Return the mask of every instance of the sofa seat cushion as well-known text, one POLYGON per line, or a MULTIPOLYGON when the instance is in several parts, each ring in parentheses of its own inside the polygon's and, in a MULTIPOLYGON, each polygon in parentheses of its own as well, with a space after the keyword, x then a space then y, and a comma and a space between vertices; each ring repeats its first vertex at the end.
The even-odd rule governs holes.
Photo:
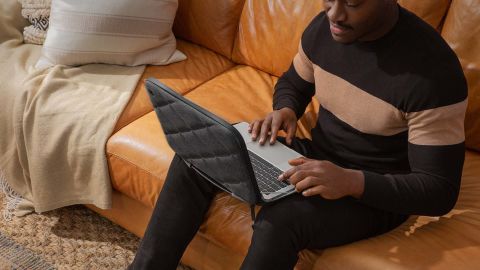
POLYGON ((153 208, 164 181, 170 164, 174 154, 167 142, 154 111, 152 111, 127 125, 111 136, 107 143, 106 149, 112 188, 126 195, 131 198, 139 201, 146 206, 153 208))
POLYGON ((230 60, 210 50, 186 41, 178 40, 177 49, 182 51, 187 57, 187 60, 165 66, 147 66, 144 73, 137 86, 131 99, 119 119, 115 128, 116 131, 143 115, 153 110, 151 103, 144 87, 144 80, 150 77, 155 77, 177 91, 183 94, 193 89, 204 82, 233 67, 234 65, 230 60))

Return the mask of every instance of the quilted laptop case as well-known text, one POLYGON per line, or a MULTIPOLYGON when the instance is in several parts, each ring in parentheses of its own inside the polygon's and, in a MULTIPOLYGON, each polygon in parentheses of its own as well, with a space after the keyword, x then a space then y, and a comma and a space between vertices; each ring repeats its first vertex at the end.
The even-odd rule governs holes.
POLYGON ((153 78, 148 78, 145 83, 147 90, 168 142, 172 148, 185 162, 213 184, 235 197, 252 205, 262 203, 262 201, 250 162, 244 140, 236 129, 229 123, 184 98, 173 90, 153 78), (198 152, 195 147, 202 148, 198 152))

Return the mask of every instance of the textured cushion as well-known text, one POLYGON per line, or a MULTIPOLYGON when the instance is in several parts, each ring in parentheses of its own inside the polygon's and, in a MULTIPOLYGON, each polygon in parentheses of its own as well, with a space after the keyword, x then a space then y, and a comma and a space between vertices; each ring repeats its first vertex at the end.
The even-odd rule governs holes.
POLYGON ((49 30, 43 48, 43 56, 39 61, 36 67, 44 67, 56 64, 71 65, 78 65, 90 63, 102 63, 135 66, 135 65, 152 64, 160 65, 167 64, 185 59, 185 55, 176 50, 176 41, 171 30, 177 7, 177 0, 119 0, 115 1, 105 0, 53 0, 51 9, 49 30))
POLYGON ((43 44, 45 39, 48 28, 50 11, 51 0, 19 0, 22 6, 22 16, 27 19, 32 24, 24 28, 24 43, 43 44))

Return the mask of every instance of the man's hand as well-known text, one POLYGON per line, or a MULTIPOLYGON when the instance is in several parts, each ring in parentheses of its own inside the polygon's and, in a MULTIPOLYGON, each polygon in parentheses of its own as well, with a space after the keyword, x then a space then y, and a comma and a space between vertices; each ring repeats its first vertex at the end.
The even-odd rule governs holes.
POLYGON ((268 114, 264 119, 256 120, 250 123, 248 131, 252 134, 252 140, 256 140, 259 135, 259 142, 262 146, 264 144, 269 134, 271 135, 270 140, 270 144, 275 143, 279 129, 284 130, 287 134, 286 138, 286 142, 290 145, 295 134, 297 126, 297 118, 295 112, 291 109, 286 107, 279 110, 274 111, 268 114))
POLYGON ((319 195, 326 199, 338 199, 347 196, 352 196, 359 199, 362 195, 364 190, 364 176, 362 172, 357 170, 344 169, 328 161, 315 160, 302 157, 291 160, 288 163, 294 167, 280 175, 279 180, 289 179, 290 183, 295 186, 296 191, 301 193, 305 196, 319 195))

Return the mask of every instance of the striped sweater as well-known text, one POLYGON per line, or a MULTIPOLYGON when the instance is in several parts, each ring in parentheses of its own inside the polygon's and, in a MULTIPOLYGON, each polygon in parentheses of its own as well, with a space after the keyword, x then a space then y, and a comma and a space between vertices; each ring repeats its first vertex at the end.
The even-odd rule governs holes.
POLYGON ((282 75, 275 87, 273 108, 277 110, 284 107, 292 108, 299 118, 314 95, 318 99, 320 106, 316 127, 312 129, 312 141, 329 160, 342 167, 362 170, 365 177, 364 193, 360 201, 370 206, 401 214, 443 215, 454 206, 458 196, 464 157, 464 119, 467 103, 467 85, 461 66, 455 54, 435 30, 416 16, 400 7, 399 20, 391 31, 376 41, 345 44, 335 42, 331 36, 328 20, 324 12, 320 13, 304 31, 297 54, 289 70, 282 75))

